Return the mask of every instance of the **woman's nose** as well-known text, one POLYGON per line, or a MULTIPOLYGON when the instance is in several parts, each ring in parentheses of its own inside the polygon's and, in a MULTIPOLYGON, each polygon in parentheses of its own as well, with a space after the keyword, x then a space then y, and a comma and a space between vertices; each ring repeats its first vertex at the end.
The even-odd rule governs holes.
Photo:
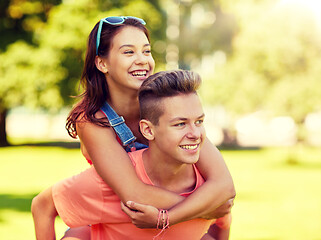
POLYGON ((135 61, 136 64, 146 64, 148 62, 147 58, 148 57, 141 53, 136 55, 138 56, 137 57, 135 61))

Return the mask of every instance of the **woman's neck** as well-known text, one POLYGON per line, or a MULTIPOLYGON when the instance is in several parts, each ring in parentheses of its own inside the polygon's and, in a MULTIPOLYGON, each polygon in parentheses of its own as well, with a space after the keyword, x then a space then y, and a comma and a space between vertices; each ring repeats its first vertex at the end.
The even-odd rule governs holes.
POLYGON ((108 102, 118 115, 122 116, 128 121, 138 121, 139 119, 139 103, 137 93, 136 91, 136 94, 128 95, 130 94, 125 95, 119 94, 110 94, 110 98, 108 102))

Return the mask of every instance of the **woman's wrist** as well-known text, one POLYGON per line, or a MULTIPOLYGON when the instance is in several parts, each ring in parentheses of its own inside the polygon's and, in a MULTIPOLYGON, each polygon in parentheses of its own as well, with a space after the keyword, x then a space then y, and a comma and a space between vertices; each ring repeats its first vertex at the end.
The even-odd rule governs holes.
POLYGON ((169 228, 170 224, 170 219, 168 210, 166 210, 160 209, 158 215, 157 224, 156 228, 158 229, 162 229, 163 230, 167 228, 169 228))

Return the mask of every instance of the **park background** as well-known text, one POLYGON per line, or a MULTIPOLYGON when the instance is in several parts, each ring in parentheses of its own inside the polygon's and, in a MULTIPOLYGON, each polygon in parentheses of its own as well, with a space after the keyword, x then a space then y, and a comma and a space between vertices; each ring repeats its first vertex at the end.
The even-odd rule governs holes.
MULTIPOLYGON (((152 49, 158 71, 177 68, 190 69, 200 73, 203 83, 200 93, 206 111, 206 127, 208 136, 220 149, 234 179, 237 195, 232 212, 233 220, 230 240, 321 239, 321 194, 319 186, 321 179, 321 2, 317 0, 164 0, 103 1, 75 0, 9 0, 0 2, 0 201, 0 239, 35 239, 30 208, 31 200, 38 192, 59 180, 85 169, 88 165, 79 151, 79 143, 69 137, 64 127, 66 117, 75 99, 69 96, 81 93, 79 81, 84 58, 87 37, 94 24, 103 17, 114 15, 132 15, 143 18, 151 32, 152 49)), ((57 228, 58 238, 67 227, 58 219, 57 228)))

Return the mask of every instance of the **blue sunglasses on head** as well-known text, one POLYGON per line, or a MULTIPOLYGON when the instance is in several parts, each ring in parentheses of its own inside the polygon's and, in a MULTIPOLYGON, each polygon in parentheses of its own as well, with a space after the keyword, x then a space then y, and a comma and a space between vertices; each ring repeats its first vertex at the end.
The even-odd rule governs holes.
POLYGON ((112 25, 119 25, 125 22, 126 19, 134 19, 140 22, 141 24, 146 25, 146 22, 142 19, 136 17, 130 16, 119 16, 121 17, 115 16, 110 16, 112 17, 108 17, 101 19, 99 25, 97 33, 96 44, 96 55, 98 55, 98 50, 100 42, 102 27, 102 26, 104 22, 109 24, 112 25))

